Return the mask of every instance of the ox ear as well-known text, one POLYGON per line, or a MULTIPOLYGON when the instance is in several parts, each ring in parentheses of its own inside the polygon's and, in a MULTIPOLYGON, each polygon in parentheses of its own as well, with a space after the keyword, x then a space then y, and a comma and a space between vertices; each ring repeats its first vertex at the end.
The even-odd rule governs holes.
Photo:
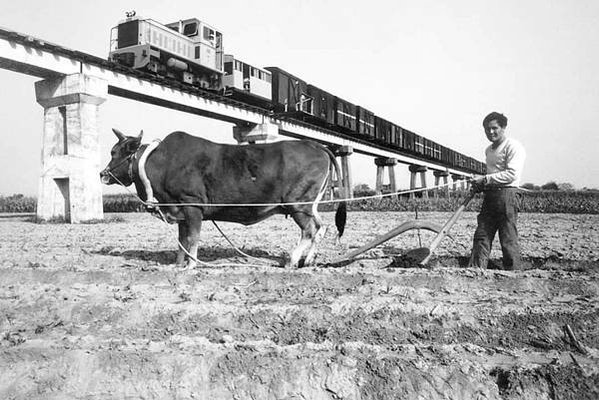
POLYGON ((112 129, 112 130, 119 140, 119 142, 124 141, 126 139, 125 135, 115 128, 112 129))

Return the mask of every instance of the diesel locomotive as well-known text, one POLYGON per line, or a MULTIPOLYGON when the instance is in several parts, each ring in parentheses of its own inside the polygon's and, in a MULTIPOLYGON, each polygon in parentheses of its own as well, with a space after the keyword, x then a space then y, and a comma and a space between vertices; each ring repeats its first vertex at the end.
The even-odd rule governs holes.
POLYGON ((151 19, 138 17, 128 12, 127 17, 111 30, 109 60, 137 70, 143 70, 156 75, 175 79, 183 83, 210 90, 246 103, 267 109, 274 113, 313 124, 346 135, 424 160, 437 161, 457 169, 478 174, 485 174, 486 167, 484 163, 450 149, 380 117, 366 108, 351 103, 311 84, 277 67, 259 68, 237 59, 231 54, 224 54, 223 34, 211 26, 195 18, 178 21, 164 25, 151 19))

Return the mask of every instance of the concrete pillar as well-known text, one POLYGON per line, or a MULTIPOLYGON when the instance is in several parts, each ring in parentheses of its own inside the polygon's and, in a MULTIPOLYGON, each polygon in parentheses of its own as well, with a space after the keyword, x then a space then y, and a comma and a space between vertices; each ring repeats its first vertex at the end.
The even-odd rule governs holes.
MULTIPOLYGON (((428 168, 425 166, 413 164, 409 166, 409 170, 411 174, 410 185, 410 190, 421 188, 427 188, 426 175, 428 168), (418 187, 416 184, 417 176, 420 175, 421 186, 418 187)), ((421 191, 423 198, 428 198, 428 191, 421 191)), ((416 193, 413 192, 409 194, 411 199, 415 198, 416 193)))
POLYGON ((464 189, 465 177, 461 175, 456 174, 452 174, 453 188, 454 190, 463 189, 464 189))
POLYGON ((262 124, 249 124, 237 125, 233 127, 233 135, 238 144, 251 144, 259 142, 263 143, 275 141, 278 137, 278 132, 279 130, 278 125, 270 123, 264 123, 262 124))
MULTIPOLYGON (((446 185, 448 184, 448 180, 449 172, 445 171, 438 171, 436 170, 432 173, 435 177, 435 181, 434 186, 438 186, 440 183, 442 177, 443 180, 443 184, 446 185)), ((446 186, 442 189, 444 193, 445 192, 446 197, 449 197, 449 186, 446 186)), ((434 193, 435 198, 438 198, 439 193, 440 189, 436 189, 434 193)))
POLYGON ((335 156, 340 158, 339 166, 340 166, 341 177, 337 176, 333 165, 331 164, 330 176, 331 176, 329 189, 328 192, 328 198, 334 198, 334 188, 339 187, 343 187, 347 198, 353 198, 353 182, 349 157, 353 154, 353 148, 350 146, 339 146, 337 147, 329 147, 335 156))
POLYGON ((382 194, 384 187, 384 182, 385 168, 388 172, 389 182, 389 191, 393 193, 397 192, 397 186, 395 174, 395 165, 397 165, 397 159, 391 158, 380 157, 375 159, 375 164, 377 167, 377 172, 376 185, 375 189, 377 194, 382 194))
POLYGON ((99 177, 100 163, 98 120, 99 107, 107 98, 107 82, 98 78, 81 74, 74 74, 59 78, 35 82, 36 100, 44 109, 44 122, 41 161, 41 171, 38 195, 37 214, 39 219, 64 218, 66 222, 74 223, 103 218, 102 189, 99 177))

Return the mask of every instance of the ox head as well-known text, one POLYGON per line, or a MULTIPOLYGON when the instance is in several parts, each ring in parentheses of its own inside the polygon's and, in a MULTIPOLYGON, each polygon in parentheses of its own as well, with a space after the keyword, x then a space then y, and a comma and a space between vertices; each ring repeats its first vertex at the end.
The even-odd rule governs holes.
POLYGON ((133 181, 132 170, 131 166, 133 161, 133 157, 141 145, 141 140, 143 136, 143 129, 137 137, 130 136, 126 136, 115 128, 113 131, 119 140, 113 147, 111 151, 111 160, 105 169, 100 172, 100 176, 102 183, 110 185, 117 183, 128 187, 133 181))

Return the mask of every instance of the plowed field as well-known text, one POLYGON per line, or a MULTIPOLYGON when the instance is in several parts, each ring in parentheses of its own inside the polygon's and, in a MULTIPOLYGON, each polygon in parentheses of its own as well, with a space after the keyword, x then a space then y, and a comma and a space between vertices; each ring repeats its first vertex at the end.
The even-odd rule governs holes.
MULTIPOLYGON (((520 214, 519 227, 526 267, 525 271, 479 270, 464 268, 476 222, 476 213, 465 213, 436 252, 429 268, 389 268, 395 255, 431 242, 433 234, 408 232, 343 267, 334 267, 326 263, 414 216, 408 213, 350 213, 343 243, 336 245, 332 212, 322 215, 331 227, 319 247, 318 266, 292 270, 280 267, 300 235, 292 220, 278 216, 251 227, 222 223, 218 224, 236 245, 255 258, 249 260, 237 254, 209 221, 204 224, 199 259, 212 264, 185 271, 175 267, 176 229, 146 214, 107 215, 113 222, 81 225, 37 224, 22 218, 0 217, 0 399, 529 399, 599 399, 599 215, 520 214)), ((450 217, 450 213, 428 213, 418 216, 442 225, 450 217)), ((494 259, 501 257, 495 242, 494 259)))

